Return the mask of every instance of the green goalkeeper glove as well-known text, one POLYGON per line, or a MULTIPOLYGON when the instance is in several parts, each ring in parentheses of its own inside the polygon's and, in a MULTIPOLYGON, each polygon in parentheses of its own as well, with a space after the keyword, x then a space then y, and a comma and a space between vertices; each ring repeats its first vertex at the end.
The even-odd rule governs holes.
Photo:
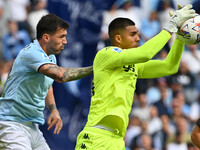
POLYGON ((176 32, 177 32, 179 27, 181 27, 182 24, 187 20, 191 18, 195 17, 195 10, 190 8, 192 8, 192 6, 193 5, 189 4, 182 7, 181 5, 178 5, 179 10, 177 10, 174 12, 170 12, 171 19, 170 20, 167 26, 168 27, 163 28, 166 30, 171 33, 176 32))

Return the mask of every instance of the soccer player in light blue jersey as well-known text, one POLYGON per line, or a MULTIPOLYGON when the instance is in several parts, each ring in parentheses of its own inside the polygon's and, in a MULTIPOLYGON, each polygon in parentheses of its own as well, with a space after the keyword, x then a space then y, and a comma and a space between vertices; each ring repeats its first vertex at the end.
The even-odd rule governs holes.
POLYGON ((50 14, 42 17, 37 26, 37 39, 22 49, 14 62, 5 84, 5 90, 2 97, 0 99, 0 149, 3 150, 7 149, 12 150, 16 149, 21 150, 48 150, 50 149, 37 125, 41 125, 44 124, 44 118, 43 111, 45 107, 45 104, 51 113, 48 119, 48 130, 55 126, 54 134, 58 134, 62 128, 62 121, 56 106, 53 91, 52 84, 54 80, 58 82, 65 82, 79 79, 91 74, 92 72, 92 66, 80 68, 63 68, 56 65, 56 59, 55 55, 60 53, 64 48, 67 43, 66 37, 69 26, 65 21, 53 14, 50 14))

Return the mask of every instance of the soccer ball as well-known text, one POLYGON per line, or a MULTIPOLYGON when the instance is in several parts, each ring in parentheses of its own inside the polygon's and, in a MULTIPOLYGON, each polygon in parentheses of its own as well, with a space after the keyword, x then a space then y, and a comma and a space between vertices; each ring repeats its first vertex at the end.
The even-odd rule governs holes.
POLYGON ((185 43, 185 44, 190 45, 194 45, 199 43, 200 41, 200 15, 197 14, 194 18, 189 19, 185 22, 183 24, 176 34, 177 34, 178 39, 179 39, 185 43))

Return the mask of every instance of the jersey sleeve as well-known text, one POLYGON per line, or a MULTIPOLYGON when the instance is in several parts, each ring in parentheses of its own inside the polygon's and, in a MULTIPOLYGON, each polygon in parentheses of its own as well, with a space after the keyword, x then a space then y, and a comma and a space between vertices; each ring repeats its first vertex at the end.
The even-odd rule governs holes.
POLYGON ((147 62, 138 64, 137 65, 139 71, 138 76, 138 78, 159 78, 157 77, 167 76, 176 73, 178 70, 182 54, 183 50, 184 50, 184 46, 185 44, 181 41, 179 39, 175 39, 173 44, 165 60, 151 60, 147 62))
POLYGON ((99 65, 105 66, 102 68, 113 68, 121 66, 137 64, 138 63, 142 63, 148 61, 163 48, 168 41, 171 37, 171 36, 167 31, 163 30, 157 35, 143 45, 137 48, 124 49, 123 51, 122 49, 115 47, 108 47, 103 49, 97 56, 99 61, 99 65))
POLYGON ((47 54, 45 52, 41 51, 37 50, 39 51, 35 51, 31 53, 26 53, 23 57, 25 61, 27 66, 32 69, 36 71, 38 71, 39 68, 43 65, 48 63, 52 64, 56 64, 56 60, 54 55, 47 56, 47 54))
POLYGON ((148 61, 160 51, 165 45, 171 37, 171 36, 167 31, 163 30, 157 35, 151 39, 141 46, 140 47, 123 50, 120 57, 121 57, 121 61, 120 61, 122 66, 127 65, 141 63, 148 61))
POLYGON ((101 68, 108 69, 108 68, 111 69, 121 65, 121 58, 120 56, 122 52, 122 49, 115 47, 107 47, 98 52, 95 58, 94 64, 95 62, 96 66, 101 66, 101 68))

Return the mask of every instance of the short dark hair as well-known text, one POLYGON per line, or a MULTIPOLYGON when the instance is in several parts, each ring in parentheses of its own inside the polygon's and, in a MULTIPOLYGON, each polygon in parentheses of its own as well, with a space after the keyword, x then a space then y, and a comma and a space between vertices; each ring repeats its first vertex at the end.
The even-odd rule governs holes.
POLYGON ((49 34, 54 34, 57 30, 59 28, 67 29, 69 28, 69 24, 61 18, 57 16, 54 14, 49 14, 44 16, 43 16, 38 23, 36 28, 37 30, 37 34, 36 36, 38 40, 42 38, 40 37, 44 36, 42 35, 46 33, 49 34))
POLYGON ((118 30, 124 29, 128 26, 132 26, 136 24, 131 20, 127 18, 117 17, 119 18, 115 18, 109 25, 108 30, 109 37, 112 38, 113 34, 118 30))

